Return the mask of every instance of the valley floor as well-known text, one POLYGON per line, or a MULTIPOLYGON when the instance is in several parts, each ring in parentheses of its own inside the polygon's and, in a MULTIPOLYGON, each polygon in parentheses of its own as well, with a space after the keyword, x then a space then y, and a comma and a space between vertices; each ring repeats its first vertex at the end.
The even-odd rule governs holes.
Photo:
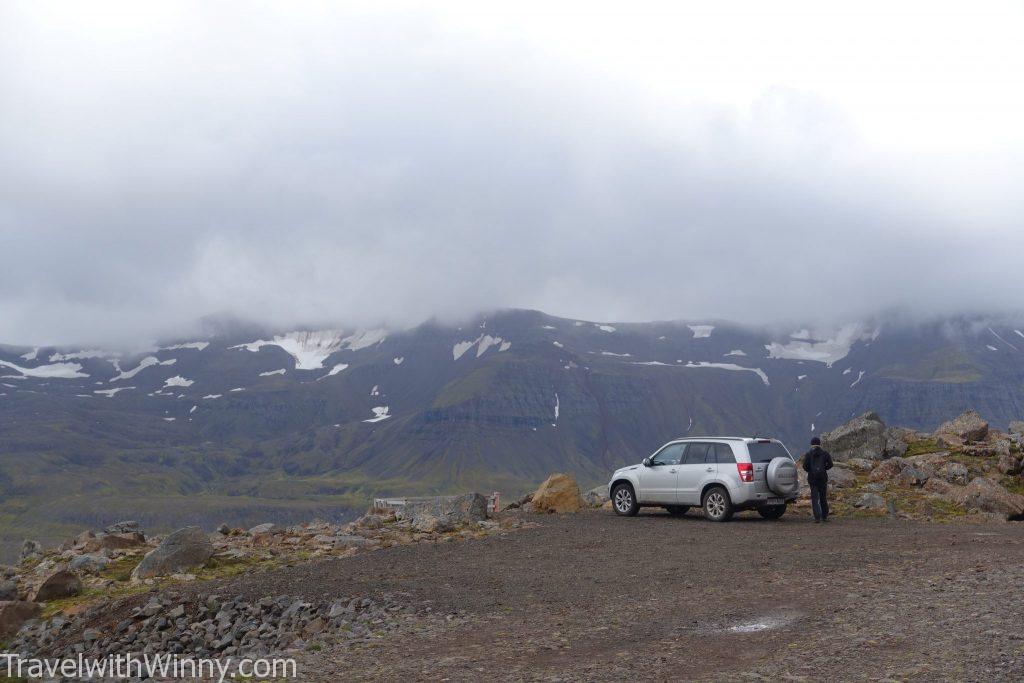
POLYGON ((368 643, 330 644, 301 656, 301 681, 376 680, 561 680, 1021 680, 1024 676, 1024 611, 1019 595, 1024 581, 1024 524, 942 525, 901 520, 840 518, 821 526, 798 514, 771 523, 745 513, 729 524, 709 524, 694 513, 678 519, 654 510, 630 519, 596 511, 536 518, 541 524, 499 538, 397 547, 356 557, 306 564, 242 578, 216 589, 255 596, 285 594, 316 598, 352 595, 390 596, 418 609, 402 627, 368 643))

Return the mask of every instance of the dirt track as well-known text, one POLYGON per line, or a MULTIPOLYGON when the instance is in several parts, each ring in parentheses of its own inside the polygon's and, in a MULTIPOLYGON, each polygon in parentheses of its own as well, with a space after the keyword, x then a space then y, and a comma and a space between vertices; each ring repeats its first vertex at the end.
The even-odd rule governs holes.
POLYGON ((352 558, 306 565, 239 580, 227 590, 255 595, 302 593, 310 597, 398 593, 412 604, 432 606, 434 615, 413 619, 402 630, 368 645, 332 646, 306 657, 302 680, 693 680, 822 679, 1020 680, 1024 675, 1024 614, 1019 595, 1024 582, 1024 525, 932 525, 896 520, 837 519, 824 526, 795 515, 773 523, 745 514, 726 524, 710 524, 694 514, 680 519, 649 511, 636 518, 618 518, 605 511, 539 518, 540 526, 485 540, 399 547, 352 558))

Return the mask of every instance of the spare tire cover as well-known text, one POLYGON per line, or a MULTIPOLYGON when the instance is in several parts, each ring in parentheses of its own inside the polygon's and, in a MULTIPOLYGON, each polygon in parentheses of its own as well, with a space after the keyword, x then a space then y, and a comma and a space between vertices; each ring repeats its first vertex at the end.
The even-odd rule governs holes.
POLYGON ((787 496, 797 493, 799 485, 797 475, 797 466, 791 459, 779 456, 775 458, 769 463, 766 474, 768 487, 774 492, 783 496, 787 496))

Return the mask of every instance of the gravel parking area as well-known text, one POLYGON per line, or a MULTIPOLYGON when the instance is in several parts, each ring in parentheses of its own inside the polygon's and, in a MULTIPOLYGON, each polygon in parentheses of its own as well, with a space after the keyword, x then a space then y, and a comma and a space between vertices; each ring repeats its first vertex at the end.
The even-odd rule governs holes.
POLYGON ((368 643, 327 645, 302 657, 302 680, 760 680, 1019 680, 1024 678, 1024 610, 1018 595, 1024 582, 1024 526, 1013 523, 985 525, 936 525, 893 519, 840 518, 820 526, 797 514, 772 523, 747 513, 726 524, 708 523, 695 513, 678 519, 652 510, 631 519, 599 511, 537 518, 539 526, 485 539, 397 547, 356 557, 302 565, 238 579, 219 590, 252 595, 299 594, 318 599, 341 595, 396 596, 419 610, 402 627, 368 643))

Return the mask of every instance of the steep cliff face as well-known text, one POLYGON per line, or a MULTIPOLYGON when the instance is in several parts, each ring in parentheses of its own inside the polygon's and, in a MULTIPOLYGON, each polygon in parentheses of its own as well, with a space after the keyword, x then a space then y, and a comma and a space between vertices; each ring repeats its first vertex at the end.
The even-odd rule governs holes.
MULTIPOLYGON (((525 491, 552 471, 570 471, 587 486, 603 481, 611 467, 639 460, 670 438, 690 434, 766 434, 780 437, 798 451, 810 437, 871 409, 888 422, 926 430, 972 406, 1001 429, 1024 413, 1024 325, 952 318, 923 324, 858 323, 827 330, 798 328, 783 333, 712 321, 627 324, 567 320, 532 311, 504 311, 455 326, 430 323, 405 331, 335 329, 298 332, 248 329, 199 340, 178 340, 134 354, 99 350, 0 348, 0 490, 12 504, 14 525, 55 487, 97 508, 107 499, 136 498, 165 510, 169 498, 205 493, 196 513, 213 515, 231 505, 275 504, 357 505, 374 493, 441 491, 470 487, 525 491)), ((71 505, 58 516, 75 517, 71 505)))

